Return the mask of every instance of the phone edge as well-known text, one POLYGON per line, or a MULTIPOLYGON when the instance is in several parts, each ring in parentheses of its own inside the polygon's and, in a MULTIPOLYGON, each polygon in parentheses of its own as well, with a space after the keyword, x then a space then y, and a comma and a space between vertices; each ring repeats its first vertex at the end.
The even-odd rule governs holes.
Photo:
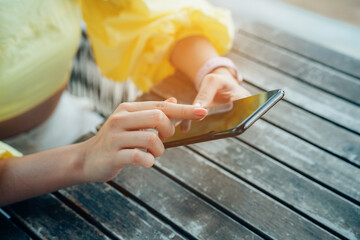
POLYGON ((237 127, 232 130, 232 131, 225 134, 214 134, 210 133, 202 135, 193 138, 189 138, 186 142, 185 140, 169 142, 164 143, 164 145, 165 149, 180 146, 202 142, 205 137, 208 141, 224 138, 227 137, 233 137, 239 135, 245 131, 260 118, 271 108, 284 97, 285 93, 283 89, 277 89, 278 93, 266 101, 264 105, 263 105, 258 109, 250 116, 246 119, 237 127), (252 121, 249 125, 245 126, 251 119, 252 121))

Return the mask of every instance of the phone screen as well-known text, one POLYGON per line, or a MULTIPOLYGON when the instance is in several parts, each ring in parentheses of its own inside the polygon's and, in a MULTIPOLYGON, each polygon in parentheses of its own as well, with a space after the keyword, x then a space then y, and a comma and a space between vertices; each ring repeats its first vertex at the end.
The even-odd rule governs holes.
MULTIPOLYGON (((217 136, 212 139, 221 138, 221 135, 227 136, 239 134, 245 130, 244 126, 249 126, 263 114, 278 101, 279 101, 285 93, 281 90, 274 90, 272 91, 266 92, 248 97, 233 101, 231 105, 233 107, 227 111, 221 111, 218 113, 214 113, 205 117, 202 121, 192 121, 191 128, 188 132, 185 133, 180 130, 180 126, 176 127, 174 136, 164 142, 165 147, 170 147, 170 143, 175 141, 177 142, 176 146, 192 143, 184 141, 184 144, 181 144, 180 140, 197 139, 195 142, 206 141, 208 137, 210 141, 213 136, 217 136)), ((208 109, 208 113, 214 112, 214 107, 208 109)))

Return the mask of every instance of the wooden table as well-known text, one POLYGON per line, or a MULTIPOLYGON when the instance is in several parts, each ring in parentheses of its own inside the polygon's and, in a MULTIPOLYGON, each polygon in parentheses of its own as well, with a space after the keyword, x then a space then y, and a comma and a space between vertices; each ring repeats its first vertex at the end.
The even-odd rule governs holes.
MULTIPOLYGON (((22 202, 3 208, 5 214, 0 216, 0 239, 7 239, 177 239, 337 239, 360 239, 360 61, 260 24, 250 24, 238 30, 234 47, 229 55, 240 69, 246 80, 244 85, 253 93, 280 88, 286 91, 286 98, 240 137, 169 149, 157 161, 153 168, 125 167, 114 180, 107 183, 92 183, 75 186, 50 194, 22 202)), ((177 95, 181 102, 190 102, 195 93, 193 88, 178 73, 154 88, 151 93, 143 96, 143 100, 164 98, 177 95), (169 88, 170 81, 173 87, 169 88)))

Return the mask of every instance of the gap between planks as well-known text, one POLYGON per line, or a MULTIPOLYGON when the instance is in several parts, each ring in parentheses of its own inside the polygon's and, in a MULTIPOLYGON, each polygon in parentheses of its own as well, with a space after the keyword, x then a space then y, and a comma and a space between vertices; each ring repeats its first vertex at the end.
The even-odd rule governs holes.
POLYGON ((251 35, 245 34, 240 31, 236 36, 232 50, 241 54, 247 58, 287 75, 303 83, 313 87, 318 88, 327 93, 336 96, 341 99, 360 107, 360 97, 357 95, 360 90, 360 80, 349 76, 334 70, 324 65, 290 52, 286 49, 274 45, 270 42, 255 37, 251 35), (296 63, 298 68, 299 69, 294 70, 296 63), (283 65, 284 69, 282 69, 280 65, 283 65))
POLYGON ((342 73, 351 77, 358 78, 360 77, 360 71, 354 67, 360 61, 356 59, 335 51, 331 49, 309 41, 300 38, 289 34, 281 30, 273 28, 265 24, 254 22, 247 22, 239 26, 236 30, 252 36, 261 40, 264 40, 269 42, 275 46, 285 49, 290 52, 298 55, 328 67, 334 70, 342 73), (329 55, 332 57, 324 58, 324 53, 329 55), (320 51, 320 55, 317 51, 317 55, 313 50, 320 51), (350 64, 350 66, 344 65, 344 63, 350 64), (331 62, 325 62, 325 60, 329 61, 331 62))
MULTIPOLYGON (((139 205, 147 210, 149 214, 181 236, 188 239, 197 239, 185 230, 178 226, 170 220, 153 209, 134 195, 113 181, 110 181, 106 183, 110 186, 115 190, 120 192, 125 196, 131 199, 134 203, 139 205)), ((109 229, 100 222, 93 217, 83 209, 79 206, 72 200, 62 194, 62 193, 58 192, 54 195, 66 205, 72 209, 87 221, 96 227, 105 234, 112 239, 119 239, 119 237, 113 233, 109 229)), ((90 138, 96 134, 91 132, 82 136, 77 142, 86 140, 90 138)))

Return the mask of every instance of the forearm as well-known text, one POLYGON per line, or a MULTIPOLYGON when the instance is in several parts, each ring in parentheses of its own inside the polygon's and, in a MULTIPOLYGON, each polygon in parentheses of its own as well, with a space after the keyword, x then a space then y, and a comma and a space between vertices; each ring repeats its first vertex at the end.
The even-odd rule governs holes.
POLYGON ((104 182, 114 178, 126 165, 137 165, 145 167, 150 167, 154 164, 155 158, 162 154, 164 150, 162 141, 171 137, 174 133, 174 127, 170 119, 200 120, 206 116, 208 110, 195 106, 177 104, 172 101, 149 101, 145 102, 122 103, 108 119, 96 135, 84 142, 34 154, 18 158, 0 159, 0 206, 47 193, 73 185, 88 182, 104 182), (158 129, 158 134, 142 130, 153 128, 158 129), (139 149, 146 149, 146 152, 139 149))
POLYGON ((195 80, 197 72, 206 61, 214 57, 219 56, 216 50, 210 42, 205 37, 199 36, 191 36, 186 38, 185 38, 178 42, 174 47, 171 54, 170 58, 172 63, 174 67, 186 74, 190 79, 195 80))
POLYGON ((18 158, 2 159, 0 161, 0 206, 47 193, 66 187, 84 182, 82 171, 83 167, 83 156, 84 156, 81 143, 67 146, 33 154, 18 158))

